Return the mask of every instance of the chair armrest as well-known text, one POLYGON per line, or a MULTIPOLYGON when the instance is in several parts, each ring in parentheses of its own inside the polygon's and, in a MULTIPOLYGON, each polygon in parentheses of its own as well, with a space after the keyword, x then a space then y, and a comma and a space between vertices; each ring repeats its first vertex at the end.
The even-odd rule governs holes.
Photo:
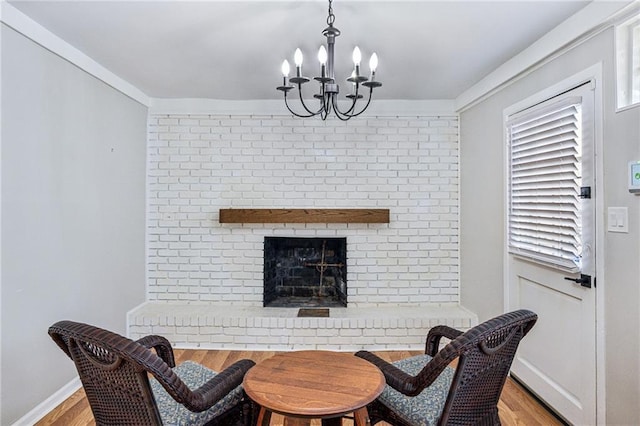
POLYGON ((415 386, 413 382, 415 381, 415 377, 404 372, 394 365, 386 361, 374 354, 368 351, 359 351, 354 355, 368 361, 377 367, 383 374, 387 384, 399 392, 406 394, 406 392, 412 392, 415 386))
MULTIPOLYGON (((196 412, 204 411, 210 408, 217 402, 242 383, 244 376, 249 369, 256 364, 252 360, 244 359, 236 362, 222 371, 198 388, 194 390, 190 389, 171 368, 168 368, 166 364, 147 365, 148 369, 171 396, 171 397, 191 411, 196 412)), ((157 361, 161 362, 157 357, 157 361)))
POLYGON ((173 350, 171 345, 169 341, 165 338, 161 336, 155 335, 151 335, 141 338, 135 342, 149 349, 155 349, 157 355, 171 368, 175 367, 175 360, 173 350))
MULTIPOLYGON (((378 367, 384 375, 388 385, 407 396, 415 396, 421 393, 426 387, 431 385, 451 362, 460 355, 460 352, 466 342, 462 339, 458 339, 451 342, 441 350, 435 354, 432 358, 423 368, 420 372, 414 376, 410 375, 384 360, 367 351, 359 351, 355 355, 364 359, 370 362, 378 367)), ((462 333, 448 327, 444 331, 449 336, 462 333)), ((434 334, 438 333, 437 329, 434 334)))
POLYGON ((435 357, 439 350, 440 342, 441 338, 444 337, 450 340, 453 340, 464 333, 461 331, 445 325, 439 325, 430 329, 430 330, 426 339, 425 350, 425 354, 435 357))
POLYGON ((189 409, 197 412, 207 410, 241 384, 247 371, 255 365, 254 361, 247 359, 242 359, 229 366, 197 389, 193 391, 191 397, 184 401, 184 405, 189 409))

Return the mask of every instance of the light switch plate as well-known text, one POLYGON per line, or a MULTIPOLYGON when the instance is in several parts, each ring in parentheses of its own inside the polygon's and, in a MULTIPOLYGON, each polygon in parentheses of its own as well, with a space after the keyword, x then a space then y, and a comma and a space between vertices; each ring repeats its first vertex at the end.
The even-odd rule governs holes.
POLYGON ((610 232, 628 233, 628 207, 609 207, 607 211, 607 219, 608 225, 607 230, 610 232))

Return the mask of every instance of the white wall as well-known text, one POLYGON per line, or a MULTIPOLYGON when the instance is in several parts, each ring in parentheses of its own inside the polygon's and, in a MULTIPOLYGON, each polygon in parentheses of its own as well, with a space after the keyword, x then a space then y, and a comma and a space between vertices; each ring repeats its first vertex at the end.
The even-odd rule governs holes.
POLYGON ((638 315, 638 304, 640 300, 640 241, 638 237, 640 226, 640 197, 629 194, 627 189, 626 170, 628 161, 640 159, 640 107, 621 112, 615 112, 615 84, 614 63, 615 53, 613 31, 610 29, 576 47, 496 93, 461 114, 460 120, 461 134, 461 275, 462 303, 484 320, 503 310, 504 196, 504 137, 502 115, 504 109, 537 93, 599 62, 603 64, 603 88, 604 152, 597 153, 603 165, 604 181, 599 183, 602 193, 595 195, 602 198, 605 206, 620 206, 629 208, 629 234, 606 233, 603 241, 598 242, 600 256, 604 256, 604 271, 598 271, 597 284, 604 294, 606 357, 606 370, 603 387, 606 391, 606 425, 640 425, 640 319, 638 315))
POLYGON ((151 116, 149 127, 149 226, 148 299, 152 301, 204 301, 219 305, 262 306, 263 240, 265 236, 347 236, 348 304, 353 307, 453 303, 459 302, 458 272, 458 116, 375 117, 347 122, 293 119, 285 116, 175 114, 151 116), (219 208, 386 208, 390 209, 390 224, 219 224, 219 208))
POLYGON ((2 254, 1 341, 2 345, 1 424, 11 424, 73 379, 75 371, 72 363, 47 335, 47 328, 58 319, 70 319, 92 323, 120 332, 125 332, 126 312, 144 300, 144 257, 146 108, 3 25, 2 30, 2 192, 2 254))

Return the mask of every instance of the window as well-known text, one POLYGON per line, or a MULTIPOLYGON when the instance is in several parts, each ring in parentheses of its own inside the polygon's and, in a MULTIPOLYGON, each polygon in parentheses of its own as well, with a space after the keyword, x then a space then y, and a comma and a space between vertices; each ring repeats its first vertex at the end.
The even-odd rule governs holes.
POLYGON ((616 55, 617 77, 617 107, 622 108, 633 105, 640 104, 640 15, 637 15, 616 26, 616 55))
POLYGON ((507 123, 509 150, 509 180, 508 247, 509 253, 575 272, 580 271, 582 254, 582 228, 580 196, 582 179, 581 172, 582 99, 578 95, 556 100, 551 100, 509 117, 507 123))

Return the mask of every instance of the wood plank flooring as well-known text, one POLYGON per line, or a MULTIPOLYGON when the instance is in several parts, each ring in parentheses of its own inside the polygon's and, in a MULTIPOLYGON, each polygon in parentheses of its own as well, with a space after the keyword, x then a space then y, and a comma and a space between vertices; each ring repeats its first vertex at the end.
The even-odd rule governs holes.
MULTIPOLYGON (((498 406, 500 418, 503 426, 557 426, 564 425, 540 404, 524 389, 517 383, 509 378, 506 384, 498 406)), ((191 360, 202 364, 216 371, 220 371, 239 359, 248 358, 258 362, 276 354, 276 352, 264 351, 190 350, 175 350, 176 361, 177 365, 186 360, 191 360)), ((84 391, 81 389, 49 413, 35 425, 40 426, 76 426, 95 425, 90 408, 84 395, 84 391)), ((379 356, 391 362, 417 354, 420 352, 400 351, 386 351, 384 352, 376 352, 379 356)), ((271 426, 281 426, 285 423, 282 416, 274 415, 271 422, 271 426)), ((345 419, 343 423, 346 426, 353 425, 353 421, 345 419)), ((312 426, 320 425, 320 421, 312 420, 312 426)))

